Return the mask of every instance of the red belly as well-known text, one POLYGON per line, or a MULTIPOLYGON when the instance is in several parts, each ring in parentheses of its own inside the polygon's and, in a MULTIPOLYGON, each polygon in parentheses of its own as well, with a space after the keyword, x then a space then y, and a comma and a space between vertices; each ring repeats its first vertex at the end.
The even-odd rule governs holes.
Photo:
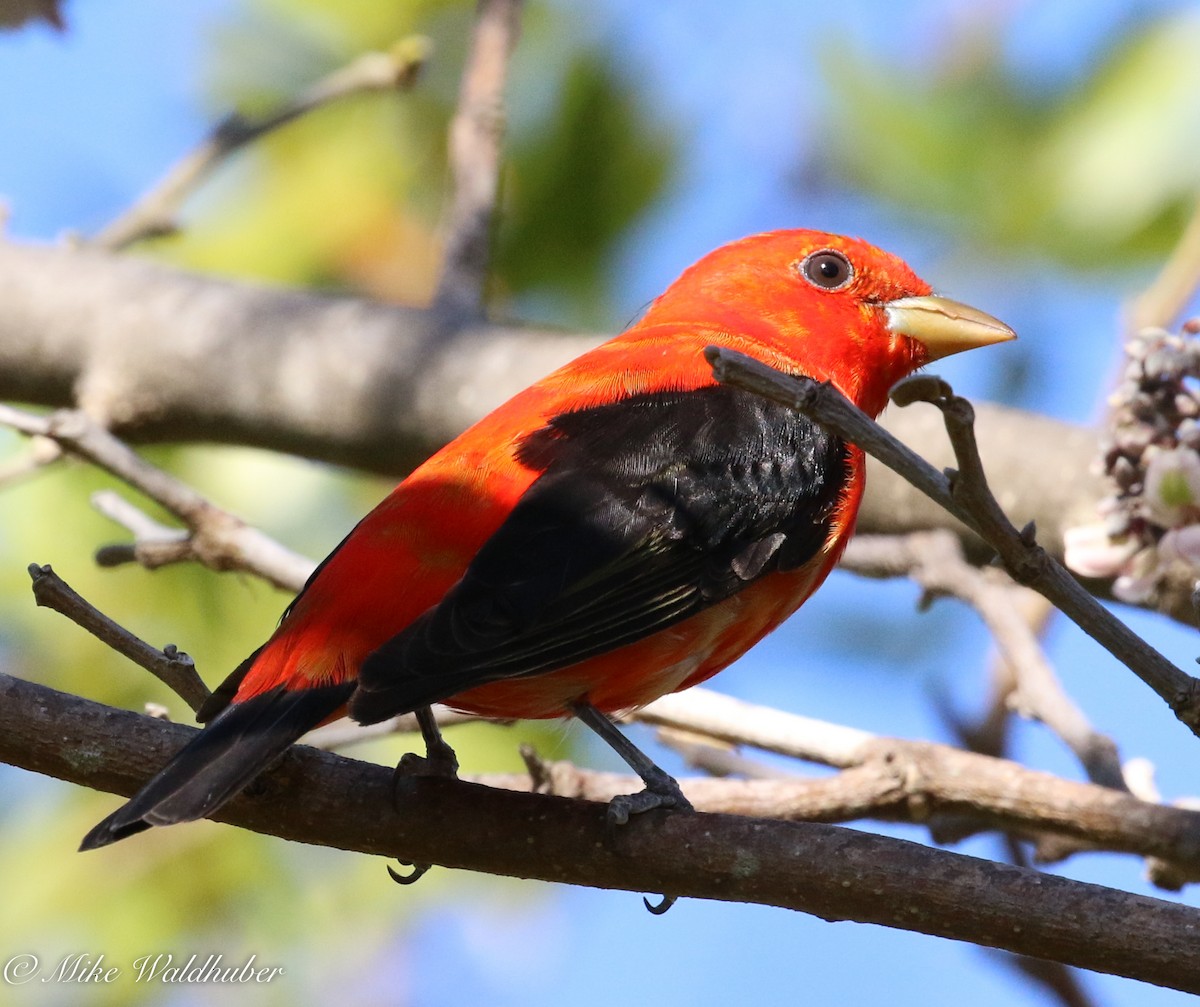
POLYGON ((607 713, 640 708, 661 696, 702 682, 729 665, 786 618, 820 585, 832 564, 767 576, 738 594, 670 628, 642 640, 554 672, 482 685, 446 700, 447 706, 472 714, 499 719, 535 719, 568 716, 570 703, 583 699, 607 713))

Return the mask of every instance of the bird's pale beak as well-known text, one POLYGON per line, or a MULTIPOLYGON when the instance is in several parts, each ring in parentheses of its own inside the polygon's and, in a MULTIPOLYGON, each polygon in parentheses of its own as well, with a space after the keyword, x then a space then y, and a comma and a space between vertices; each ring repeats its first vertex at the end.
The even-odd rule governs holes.
POLYGON ((914 338, 926 347, 929 360, 935 360, 966 350, 1015 339, 1017 333, 994 317, 967 305, 942 297, 930 295, 903 298, 884 303, 889 331, 914 338))

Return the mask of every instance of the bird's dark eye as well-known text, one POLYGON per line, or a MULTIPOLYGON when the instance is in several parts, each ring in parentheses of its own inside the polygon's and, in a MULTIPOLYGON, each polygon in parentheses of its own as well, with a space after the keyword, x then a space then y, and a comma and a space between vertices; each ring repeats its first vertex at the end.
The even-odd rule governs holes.
POLYGON ((824 250, 810 254, 800 263, 800 270, 806 281, 819 288, 827 290, 836 290, 845 286, 853 279, 854 270, 849 260, 840 251, 824 250))

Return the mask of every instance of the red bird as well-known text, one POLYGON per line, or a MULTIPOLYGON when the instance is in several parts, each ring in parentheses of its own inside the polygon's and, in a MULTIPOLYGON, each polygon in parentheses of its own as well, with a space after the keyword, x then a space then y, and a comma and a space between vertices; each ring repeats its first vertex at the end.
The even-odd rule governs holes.
POLYGON ((653 807, 689 808, 676 782, 627 740, 606 716, 704 681, 736 659, 798 608, 835 566, 852 532, 864 485, 863 453, 788 408, 714 381, 703 351, 710 343, 740 351, 786 372, 829 381, 872 417, 884 407, 890 385, 928 362, 955 352, 1015 338, 1012 330, 988 315, 939 297, 900 260, 861 241, 810 230, 763 233, 719 248, 688 269, 633 327, 524 390, 431 457, 374 509, 318 567, 269 639, 231 674, 198 715, 207 725, 136 796, 89 832, 81 848, 94 849, 148 828, 205 817, 221 807, 306 731, 346 711, 364 725, 417 710, 434 767, 453 771, 453 753, 440 739, 427 707, 439 702, 470 713, 505 719, 576 716, 607 740, 643 778, 647 789, 612 803, 614 821, 653 807))

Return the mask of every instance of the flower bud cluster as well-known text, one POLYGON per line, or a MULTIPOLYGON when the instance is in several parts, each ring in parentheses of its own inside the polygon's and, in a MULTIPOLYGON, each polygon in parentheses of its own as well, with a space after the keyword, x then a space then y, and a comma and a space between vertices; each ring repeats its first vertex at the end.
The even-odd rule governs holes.
POLYGON ((1113 484, 1113 492, 1099 504, 1102 523, 1070 530, 1066 537, 1066 563, 1083 576, 1114 577, 1113 595, 1132 604, 1148 602, 1166 576, 1200 577, 1200 319, 1192 319, 1178 334, 1159 329, 1145 329, 1126 343, 1127 362, 1120 383, 1108 401, 1112 408, 1110 432, 1102 445, 1101 465, 1113 484))

